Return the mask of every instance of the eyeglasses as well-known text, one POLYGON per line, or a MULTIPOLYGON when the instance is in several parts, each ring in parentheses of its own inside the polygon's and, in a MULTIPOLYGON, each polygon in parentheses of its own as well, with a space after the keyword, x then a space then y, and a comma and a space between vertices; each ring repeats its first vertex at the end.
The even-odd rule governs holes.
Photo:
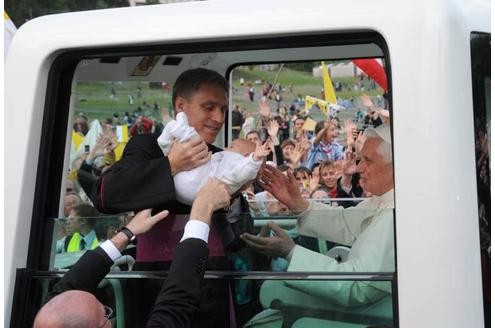
POLYGON ((112 308, 108 306, 104 305, 103 306, 105 310, 105 314, 104 316, 105 320, 103 324, 98 328, 102 328, 105 327, 105 326, 109 320, 113 318, 114 312, 112 308))

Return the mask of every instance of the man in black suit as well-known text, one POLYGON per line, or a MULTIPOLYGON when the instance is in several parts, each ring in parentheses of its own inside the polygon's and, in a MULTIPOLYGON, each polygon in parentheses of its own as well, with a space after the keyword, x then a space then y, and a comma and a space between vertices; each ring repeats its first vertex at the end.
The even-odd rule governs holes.
MULTIPOLYGON (((100 212, 110 214, 152 208, 156 211, 170 209, 171 217, 158 223, 153 229, 138 237, 135 270, 151 271, 156 270, 168 270, 175 251, 175 246, 181 238, 181 230, 187 221, 179 215, 189 213, 190 207, 176 201, 173 176, 177 173, 195 168, 209 161, 212 153, 222 150, 212 145, 223 126, 228 108, 228 96, 229 86, 227 80, 217 72, 202 68, 184 71, 177 79, 173 86, 172 101, 175 112, 186 112, 190 126, 195 128, 199 135, 184 143, 174 143, 168 156, 164 156, 157 142, 158 134, 143 134, 132 137, 126 145, 122 158, 102 175, 93 189, 91 196, 94 205, 100 212)), ((227 285, 219 281, 209 281, 205 286, 204 294, 213 301, 201 304, 202 321, 211 320, 210 326, 227 325, 225 313, 228 313, 228 296, 227 285)), ((208 265, 209 270, 225 270, 229 268, 220 235, 226 226, 220 227, 216 224, 226 222, 221 220, 214 220, 208 243, 210 257, 208 265)), ((128 311, 135 311, 133 326, 143 326, 146 315, 156 294, 160 287, 150 280, 148 285, 139 284, 136 288, 152 297, 140 298, 128 311)))
MULTIPOLYGON (((47 297, 48 302, 41 308, 35 319, 33 328, 82 327, 111 327, 111 323, 108 319, 110 310, 99 302, 92 294, 96 289, 98 284, 109 271, 114 261, 134 237, 148 231, 157 223, 168 215, 168 211, 163 211, 151 217, 149 208, 138 213, 131 222, 109 241, 103 243, 93 251, 87 251, 68 273, 54 287, 47 297)), ((211 180, 200 190, 192 206, 190 218, 185 227, 181 241, 178 245, 168 276, 152 309, 148 322, 147 327, 189 327, 194 311, 198 308, 200 296, 200 284, 204 274, 208 253, 207 242, 212 213, 218 209, 229 205, 230 197, 226 185, 216 180, 211 180)))

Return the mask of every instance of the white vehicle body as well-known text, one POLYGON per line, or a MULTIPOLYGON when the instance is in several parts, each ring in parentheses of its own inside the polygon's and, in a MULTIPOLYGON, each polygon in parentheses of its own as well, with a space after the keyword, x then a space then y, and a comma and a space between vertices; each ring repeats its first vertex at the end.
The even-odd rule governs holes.
MULTIPOLYGON (((474 151, 474 133, 471 85, 470 32, 490 33, 490 1, 402 1, 387 0, 346 2, 342 1, 308 0, 296 2, 280 1, 209 1, 72 13, 38 18, 21 26, 12 42, 5 67, 6 148, 5 177, 5 325, 9 326, 17 268, 26 268, 29 243, 36 243, 31 234, 33 206, 37 197, 35 187, 40 168, 39 161, 49 72, 58 56, 71 50, 180 44, 301 36, 311 34, 373 31, 382 36, 388 48, 393 106, 393 145, 394 151, 396 256, 399 327, 483 327, 483 315, 474 151)), ((197 61, 207 60, 206 66, 224 74, 233 63, 259 61, 251 56, 263 54, 261 60, 280 59, 280 54, 268 52, 222 55, 208 52, 197 58, 192 56, 167 73, 175 76, 183 70, 198 65, 197 61)), ((80 71, 79 79, 96 80, 99 72, 89 69, 80 71)), ((282 60, 296 59, 311 55, 295 52, 286 55, 282 60)), ((123 75, 119 77, 117 71, 105 73, 116 80, 133 79, 123 75)), ((224 144, 220 137, 217 144, 224 144)))

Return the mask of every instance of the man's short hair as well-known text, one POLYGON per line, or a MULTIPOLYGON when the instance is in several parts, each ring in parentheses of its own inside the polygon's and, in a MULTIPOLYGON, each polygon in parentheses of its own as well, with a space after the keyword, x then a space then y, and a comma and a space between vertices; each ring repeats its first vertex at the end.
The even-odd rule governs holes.
POLYGON ((202 85, 206 84, 220 86, 227 94, 229 91, 229 85, 227 80, 221 75, 215 71, 203 68, 196 68, 187 70, 180 74, 173 86, 172 97, 172 103, 175 111, 175 104, 177 97, 181 97, 185 98, 189 100, 192 95, 199 90, 202 85))
POLYGON ((94 228, 96 224, 95 220, 91 219, 91 218, 95 218, 99 216, 100 214, 94 207, 88 204, 84 203, 76 205, 72 208, 72 212, 73 211, 77 214, 78 220, 82 220, 83 222, 87 223, 88 226, 93 229, 94 228))
POLYGON ((256 130, 254 130, 249 132, 245 135, 245 139, 247 139, 249 135, 253 134, 257 134, 257 136, 261 139, 260 133, 256 130))

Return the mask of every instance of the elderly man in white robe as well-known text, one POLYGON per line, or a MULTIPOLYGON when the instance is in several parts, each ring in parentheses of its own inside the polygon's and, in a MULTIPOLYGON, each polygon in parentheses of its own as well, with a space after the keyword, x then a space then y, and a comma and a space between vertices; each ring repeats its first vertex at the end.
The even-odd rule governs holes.
MULTIPOLYGON (((352 208, 335 207, 305 199, 301 196, 297 182, 291 172, 286 176, 276 169, 267 166, 263 169, 261 185, 294 213, 298 213, 297 227, 299 234, 336 242, 351 247, 347 260, 340 262, 333 258, 304 248, 295 244, 283 229, 271 221, 258 236, 247 234, 241 236, 248 246, 267 255, 285 257, 289 262, 288 271, 347 272, 395 272, 393 209, 394 205, 393 172, 390 125, 383 124, 375 129, 370 128, 365 131, 366 139, 361 151, 361 159, 356 169, 360 174, 360 185, 367 191, 373 195, 352 208)), ((322 298, 338 306, 351 307, 360 307, 378 302, 391 294, 391 283, 383 281, 312 281, 285 281, 284 285, 307 294, 322 298)))

